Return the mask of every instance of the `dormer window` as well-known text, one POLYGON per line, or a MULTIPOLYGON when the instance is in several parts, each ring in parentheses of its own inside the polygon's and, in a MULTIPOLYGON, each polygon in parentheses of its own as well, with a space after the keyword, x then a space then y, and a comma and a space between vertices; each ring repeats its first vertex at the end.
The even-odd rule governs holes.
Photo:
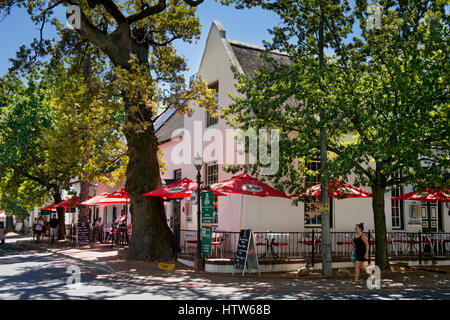
MULTIPOLYGON (((210 112, 206 111, 206 127, 209 127, 218 123, 218 117, 213 117, 210 112)), ((209 88, 215 90, 215 94, 216 104, 214 108, 214 112, 218 110, 218 99, 219 85, 218 81, 216 81, 209 85, 209 88)))

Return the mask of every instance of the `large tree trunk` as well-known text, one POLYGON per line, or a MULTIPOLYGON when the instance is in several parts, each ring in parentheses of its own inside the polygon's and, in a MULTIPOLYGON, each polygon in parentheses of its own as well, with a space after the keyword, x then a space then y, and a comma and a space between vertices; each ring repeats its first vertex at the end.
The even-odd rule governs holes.
POLYGON ((385 187, 380 183, 381 177, 377 172, 377 178, 378 184, 372 184, 372 191, 373 197, 372 204, 374 217, 375 229, 375 241, 376 243, 375 260, 376 265, 382 270, 389 268, 389 261, 387 247, 387 233, 385 213, 385 187))
MULTIPOLYGON (((157 157, 158 146, 152 122, 154 115, 137 92, 127 94, 125 89, 122 94, 127 119, 124 131, 127 141, 129 161, 126 174, 126 190, 129 194, 132 225, 132 233, 128 257, 134 259, 156 259, 167 260, 173 258, 174 237, 167 223, 162 199, 153 197, 141 197, 142 194, 161 187, 160 169, 157 157), (136 128, 142 128, 142 121, 147 127, 137 132, 136 128)), ((119 66, 130 72, 135 72, 132 68, 131 59, 148 69, 148 44, 140 43, 131 37, 129 24, 121 23, 111 38, 107 40, 106 48, 102 48, 109 57, 115 66, 119 66)), ((85 36, 93 41, 88 31, 85 36)))
POLYGON ((14 219, 12 215, 7 215, 6 220, 6 228, 7 232, 12 232, 16 231, 14 229, 14 219))
MULTIPOLYGON (((59 221, 58 236, 58 240, 64 240, 66 232, 65 231, 65 209, 63 208, 57 208, 57 216, 59 221)), ((54 193, 54 200, 55 204, 60 203, 62 200, 61 194, 60 194, 59 190, 54 193)))
MULTIPOLYGON (((84 81, 87 86, 91 86, 91 58, 89 53, 87 53, 84 63, 84 81)), ((89 199, 89 183, 85 181, 80 181, 80 203, 89 199)), ((79 211, 78 222, 86 223, 88 221, 89 211, 89 206, 84 205, 79 207, 79 211)), ((89 158, 88 154, 83 161, 82 165, 84 168, 89 158)))
MULTIPOLYGON (((89 199, 89 183, 85 181, 81 181, 80 184, 80 203, 89 199)), ((89 211, 89 206, 83 205, 79 207, 79 211, 78 222, 82 222, 85 223, 88 221, 89 211)))
MULTIPOLYGON (((130 196, 131 206, 132 228, 132 234, 129 252, 129 258, 140 259, 144 259, 149 258, 153 259, 168 260, 173 257, 174 237, 170 229, 167 224, 163 203, 161 198, 151 197, 141 197, 142 194, 161 187, 161 183, 159 163, 157 157, 158 145, 153 126, 151 125, 140 134, 131 129, 124 131, 127 139, 129 160, 126 176, 126 189, 130 196)), ((125 102, 127 111, 128 121, 133 122, 132 116, 128 114, 131 106, 125 102)), ((150 111, 141 105, 140 109, 143 114, 147 114, 150 111)))

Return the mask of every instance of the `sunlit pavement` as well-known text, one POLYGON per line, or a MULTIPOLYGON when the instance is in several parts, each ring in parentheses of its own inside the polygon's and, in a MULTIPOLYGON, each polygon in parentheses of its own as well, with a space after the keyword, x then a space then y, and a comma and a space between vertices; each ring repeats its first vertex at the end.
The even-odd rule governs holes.
POLYGON ((198 276, 169 274, 165 277, 147 277, 140 279, 128 278, 112 274, 108 274, 92 265, 84 265, 53 254, 26 250, 16 247, 13 239, 9 239, 8 243, 0 246, 0 299, 177 299, 181 300, 206 299, 262 299, 267 300, 278 299, 347 299, 450 299, 450 288, 445 284, 438 286, 433 285, 420 287, 416 285, 399 288, 392 286, 388 288, 369 290, 365 287, 355 288, 349 280, 337 280, 267 279, 254 279, 215 277, 206 277, 202 278, 198 276), (73 279, 74 275, 68 272, 70 266, 76 266, 80 268, 80 282, 79 286, 74 285, 72 280, 68 286, 68 279, 73 279))

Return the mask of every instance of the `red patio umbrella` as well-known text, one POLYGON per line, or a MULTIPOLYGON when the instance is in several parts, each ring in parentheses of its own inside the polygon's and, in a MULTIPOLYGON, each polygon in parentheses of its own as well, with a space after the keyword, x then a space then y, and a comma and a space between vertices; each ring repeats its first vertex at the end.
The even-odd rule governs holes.
POLYGON ((128 208, 127 208, 130 201, 129 195, 127 191, 126 192, 124 187, 122 189, 115 191, 111 193, 107 193, 106 195, 100 195, 99 197, 100 199, 94 202, 93 200, 90 204, 91 205, 112 205, 125 204, 125 225, 127 225, 128 217, 128 208))
POLYGON ((264 183, 255 178, 248 175, 244 173, 240 175, 234 176, 231 178, 222 182, 219 182, 211 185, 211 190, 222 192, 229 193, 241 194, 240 223, 242 229, 243 211, 243 199, 244 195, 250 195, 262 197, 273 197, 290 198, 284 194, 264 183))
POLYGON ((125 190, 125 188, 122 188, 122 189, 115 191, 104 196, 92 205, 104 205, 119 204, 123 204, 127 205, 130 201, 129 195, 128 194, 125 190))
MULTIPOLYGON (((328 188, 329 198, 338 198, 342 199, 349 198, 367 198, 372 197, 372 193, 338 180, 333 180, 329 182, 328 188)), ((321 198, 321 184, 319 183, 307 189, 305 193, 301 194, 295 194, 290 196, 291 198, 294 197, 307 196, 321 198)))
POLYGON ((97 203, 99 200, 104 198, 109 193, 105 192, 101 194, 93 197, 88 200, 85 201, 80 203, 79 205, 83 205, 94 206, 98 205, 97 203))
POLYGON ((434 201, 443 202, 450 202, 450 189, 445 187, 441 187, 440 189, 436 189, 426 188, 422 190, 415 191, 405 194, 392 198, 394 200, 413 200, 429 202, 436 202, 434 201))
MULTIPOLYGON (((80 197, 72 197, 72 198, 64 200, 61 202, 55 205, 55 208, 61 208, 61 207, 65 209, 73 208, 77 208, 79 205, 80 197)), ((90 195, 89 198, 92 198, 90 195)))
POLYGON ((250 176, 244 173, 240 175, 234 176, 231 178, 222 182, 219 182, 211 185, 211 190, 228 193, 232 193, 252 195, 256 196, 265 197, 276 197, 289 198, 288 196, 282 193, 257 179, 250 176))
POLYGON ((39 209, 40 210, 49 210, 56 209, 55 204, 55 202, 52 202, 52 203, 46 206, 39 209))
MULTIPOLYGON (((192 192, 197 192, 197 183, 189 179, 185 178, 184 179, 176 181, 166 186, 159 188, 147 193, 146 193, 141 196, 150 196, 167 198, 172 199, 182 198, 189 197, 192 192)), ((213 190, 213 195, 216 196, 227 196, 220 192, 213 190)))

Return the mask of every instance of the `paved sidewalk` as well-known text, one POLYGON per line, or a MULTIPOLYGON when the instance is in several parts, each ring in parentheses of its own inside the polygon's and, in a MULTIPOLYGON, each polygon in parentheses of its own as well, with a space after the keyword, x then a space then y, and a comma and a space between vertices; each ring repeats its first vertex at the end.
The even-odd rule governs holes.
MULTIPOLYGON (((89 246, 74 248, 72 244, 65 242, 60 242, 53 244, 46 240, 39 243, 28 240, 16 243, 30 249, 42 249, 87 263, 92 263, 110 270, 108 277, 121 282, 128 282, 145 285, 152 284, 165 284, 171 286, 194 287, 229 287, 259 290, 270 288, 275 288, 279 290, 312 291, 328 291, 332 292, 368 290, 366 286, 367 275, 361 275, 359 286, 354 286, 353 281, 354 276, 353 270, 349 269, 345 273, 335 270, 333 276, 325 277, 317 271, 306 277, 298 277, 295 272, 275 273, 267 273, 260 276, 256 274, 250 274, 243 276, 239 274, 217 274, 203 272, 197 273, 190 268, 178 262, 172 261, 177 267, 172 271, 159 270, 157 262, 143 261, 129 261, 124 258, 125 254, 122 250, 113 249, 108 245, 95 245, 94 249, 89 246)), ((396 267, 382 273, 382 290, 390 290, 397 291, 408 290, 413 291, 422 289, 443 290, 450 290, 450 267, 436 267, 416 268, 396 267)))
POLYGON ((91 264, 104 269, 109 273, 113 273, 117 272, 106 262, 116 259, 118 256, 118 249, 111 249, 111 246, 100 246, 92 248, 90 246, 76 247, 72 244, 66 241, 56 241, 52 243, 48 240, 42 240, 38 242, 28 237, 26 238, 19 238, 14 241, 16 245, 24 248, 28 250, 44 250, 51 253, 59 255, 63 257, 76 260, 82 263, 91 264))

